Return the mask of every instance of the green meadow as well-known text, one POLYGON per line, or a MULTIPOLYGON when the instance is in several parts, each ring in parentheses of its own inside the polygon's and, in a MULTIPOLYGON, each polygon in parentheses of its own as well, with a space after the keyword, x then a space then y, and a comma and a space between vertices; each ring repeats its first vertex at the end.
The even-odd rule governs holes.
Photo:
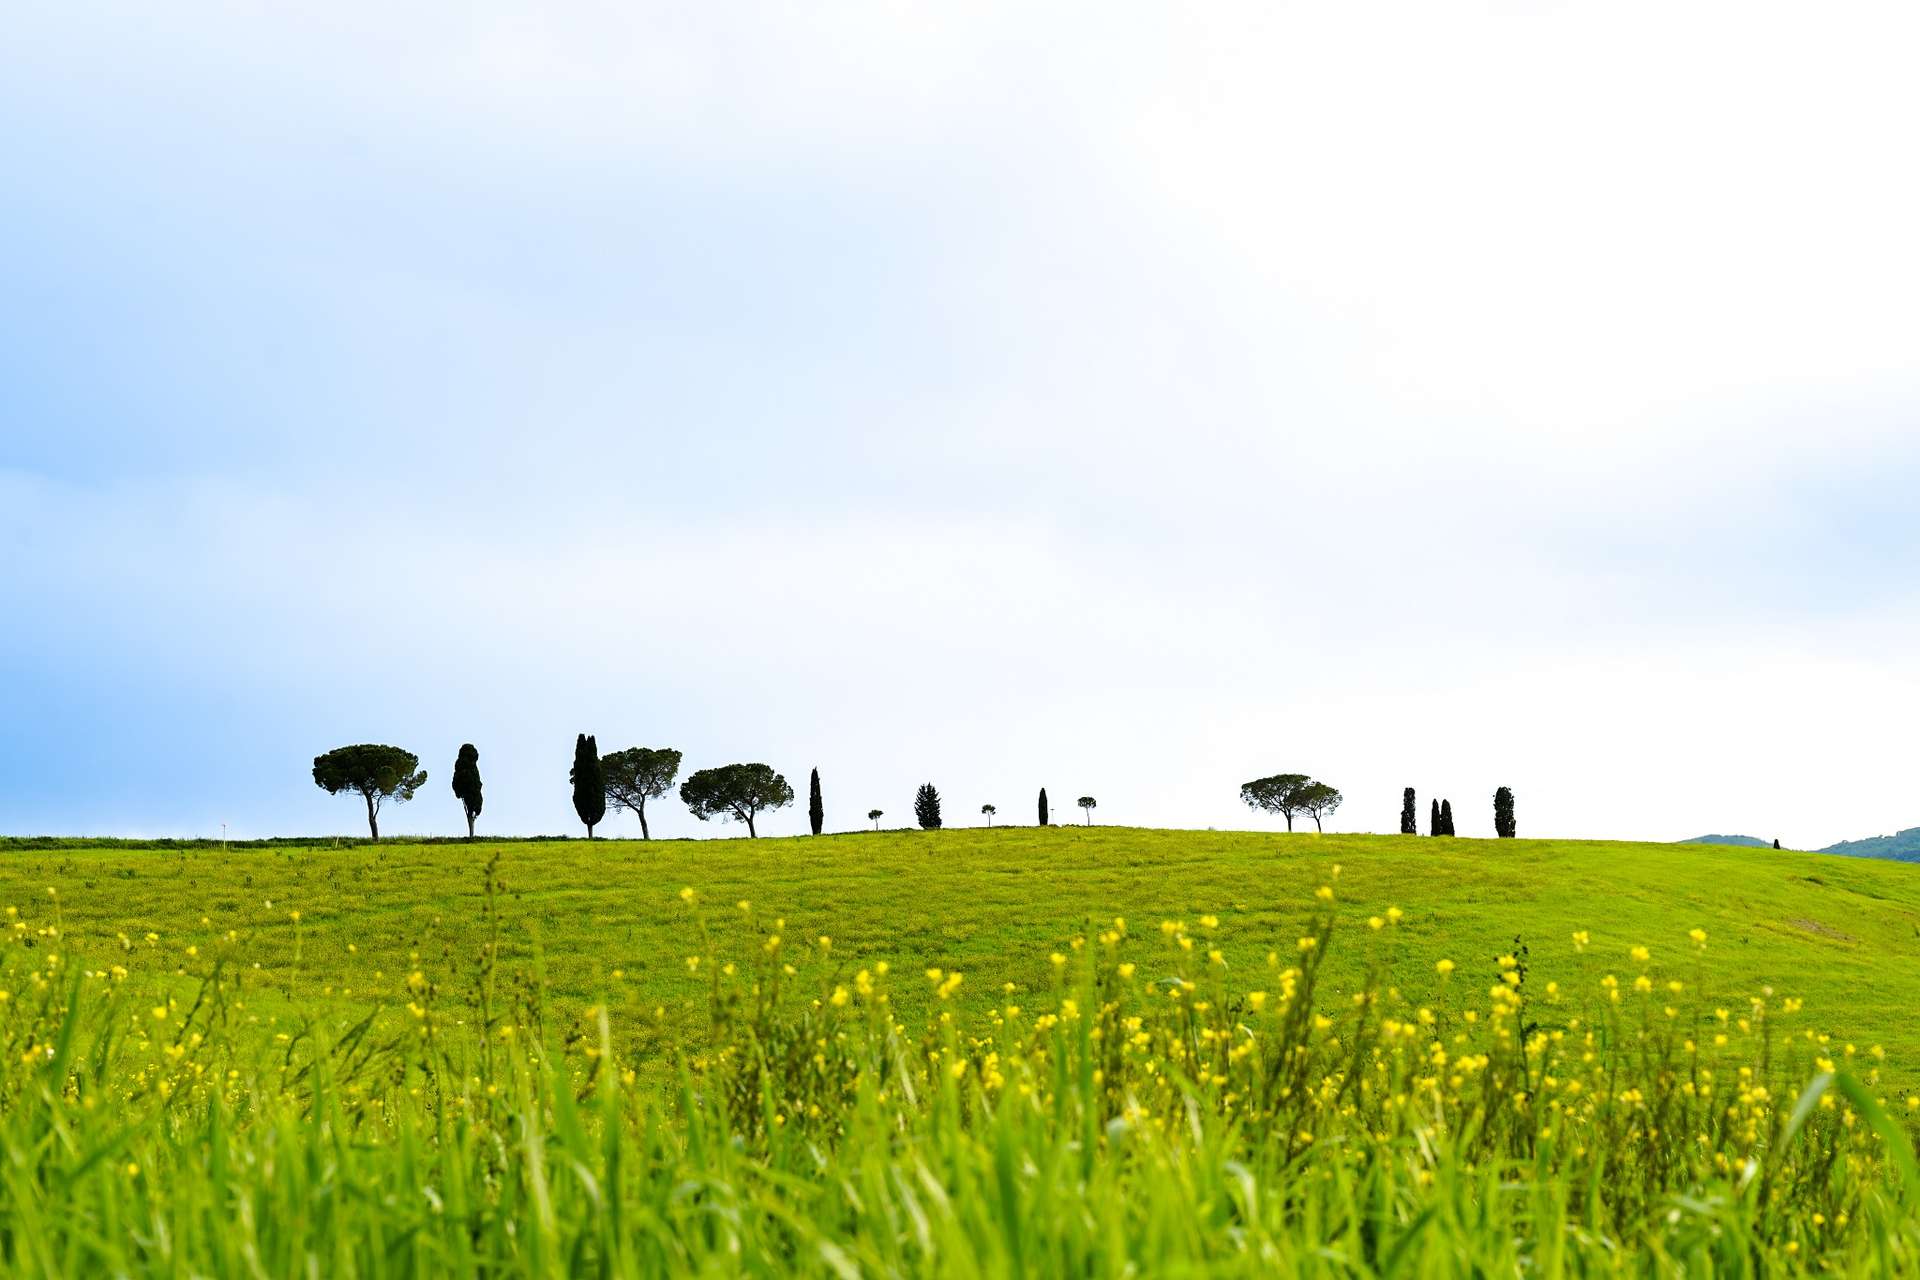
POLYGON ((195 847, 9 842, 0 860, 0 1269, 10 1275, 404 1276, 1698 1275, 1893 1274, 1920 1268, 1920 1095, 1920 875, 1900 864, 1731 847, 1054 827, 702 841, 507 841, 195 847))
MULTIPOLYGON (((1498 956, 1524 944, 1538 979, 1575 987, 1639 972, 1629 949, 1649 947, 1655 971, 1700 983, 1716 1001, 1740 1000, 1766 987, 1804 1000, 1807 1023, 1862 1047, 1879 1042, 1900 1079, 1920 1078, 1920 873, 1902 864, 1722 846, 1187 831, 1061 826, 724 840, 390 843, 164 851, 140 847, 18 848, 0 858, 0 903, 43 918, 56 892, 72 950, 100 958, 153 932, 165 956, 238 930, 263 990, 348 1009, 397 996, 416 963, 458 968, 473 963, 486 936, 483 867, 496 856, 503 957, 540 959, 556 1007, 573 1011, 600 999, 688 1016, 707 983, 684 967, 699 938, 678 890, 695 888, 712 929, 748 945, 779 929, 795 945, 831 938, 833 964, 886 962, 915 971, 935 965, 967 974, 960 1002, 970 1013, 988 1007, 1005 981, 1033 988, 1048 981, 1048 956, 1094 924, 1120 915, 1138 928, 1217 914, 1228 963, 1244 970, 1295 939, 1320 887, 1338 873, 1337 913, 1363 939, 1328 962, 1334 990, 1347 989, 1383 957, 1394 961, 1408 990, 1443 1003, 1465 983, 1439 984, 1433 966, 1444 957, 1484 982, 1498 956), (1365 920, 1397 905, 1407 916, 1390 938, 1365 938, 1365 920), (1710 935, 1703 951, 1687 937, 1697 927, 1710 935), (1582 929, 1592 938, 1583 954, 1570 941, 1582 929)), ((903 992, 909 1012, 926 1001, 903 992)))

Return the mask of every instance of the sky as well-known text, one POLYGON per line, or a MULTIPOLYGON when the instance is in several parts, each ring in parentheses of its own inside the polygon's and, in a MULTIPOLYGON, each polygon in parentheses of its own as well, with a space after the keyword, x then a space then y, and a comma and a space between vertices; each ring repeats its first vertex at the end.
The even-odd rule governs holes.
MULTIPOLYGON (((123 835, 353 834, 362 809, 312 785, 311 758, 341 743, 388 741, 419 753, 430 782, 384 832, 463 832, 448 780, 461 742, 479 746, 487 832, 577 832, 567 780, 574 740, 681 748, 688 768, 764 760, 802 792, 762 833, 803 832, 807 770, 821 770, 830 830, 909 821, 914 787, 935 781, 952 825, 1095 795, 1103 823, 1276 828, 1238 803, 1243 780, 1298 770, 1344 790, 1329 830, 1395 831, 1402 786, 1452 801, 1461 835, 1491 835, 1493 789, 1515 789, 1521 835, 1669 840, 1734 830, 1804 848, 1920 824, 1920 168, 1912 162, 1920 14, 1907 4, 1095 4, 103 3, 27 0, 0 37, 0 832, 123 835)), ((655 835, 731 835, 666 796, 649 810, 655 835)))

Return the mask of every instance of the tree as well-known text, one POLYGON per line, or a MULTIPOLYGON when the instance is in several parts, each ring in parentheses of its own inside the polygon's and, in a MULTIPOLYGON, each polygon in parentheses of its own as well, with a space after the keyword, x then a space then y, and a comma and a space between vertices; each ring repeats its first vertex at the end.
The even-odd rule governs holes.
POLYGON ((1418 835, 1415 788, 1408 787, 1403 790, 1403 802, 1400 821, 1400 833, 1407 835, 1418 835))
POLYGON ((577 738, 574 762, 569 774, 573 789, 573 803, 580 820, 586 825, 588 838, 593 839, 594 828, 604 817, 607 805, 608 793, 594 735, 580 734, 577 738))
POLYGON ((1444 829, 1444 834, 1450 838, 1456 835, 1454 815, 1451 806, 1450 799, 1442 800, 1441 813, 1441 818, 1444 829))
POLYGON ((1494 797, 1494 819, 1496 834, 1498 838, 1514 838, 1517 833, 1514 796, 1510 787, 1502 786, 1496 790, 1494 797))
POLYGON ((1779 850, 1782 847, 1778 838, 1775 838, 1772 846, 1775 850, 1779 850))
POLYGON ((819 773, 817 767, 812 769, 810 780, 809 819, 812 834, 816 836, 821 834, 824 821, 824 812, 819 773))
POLYGON ((1077 799, 1076 804, 1083 809, 1086 817, 1086 824, 1090 826, 1092 810, 1098 805, 1095 797, 1084 795, 1077 799))
POLYGON ((1039 791, 1038 802, 1038 825, 1042 827, 1050 826, 1047 792, 1043 786, 1039 791))
POLYGON ((988 826, 991 827, 994 815, 997 814, 997 807, 990 803, 984 804, 981 808, 981 813, 986 817, 988 826))
POLYGON ((942 825, 940 799, 936 788, 929 782, 921 785, 917 790, 914 803, 915 816, 921 828, 927 830, 939 829, 942 825))
POLYGON ((1270 776, 1243 784, 1239 797, 1252 808, 1272 814, 1279 814, 1285 818, 1288 831, 1292 832, 1294 816, 1305 809, 1302 799, 1304 789, 1312 785, 1312 780, 1305 774, 1290 773, 1270 776))
POLYGON ((1337 809, 1343 800, 1342 793, 1329 785, 1314 780, 1301 789, 1298 797, 1301 807, 1312 816, 1316 824, 1316 831, 1323 831, 1322 819, 1337 809))
POLYGON ((616 806, 628 809, 638 817, 644 839, 650 839, 650 830, 645 810, 647 800, 662 797, 671 786, 681 765, 682 753, 675 749, 657 749, 636 747, 608 754, 599 760, 607 799, 616 806))
POLYGON ((702 822, 714 816, 729 817, 747 823, 750 838, 758 835, 754 819, 761 811, 786 807, 794 801, 794 791, 784 778, 762 762, 728 765, 697 771, 681 784, 680 797, 702 822))
POLYGON ((377 744, 359 744, 335 749, 315 758, 313 764, 313 777, 316 784, 333 796, 348 790, 365 798, 371 838, 379 840, 377 817, 381 803, 388 799, 401 803, 411 800, 427 779, 427 772, 418 769, 418 756, 397 747, 377 744))
POLYGON ((1431 810, 1429 824, 1429 835, 1436 837, 1446 834, 1443 825, 1439 799, 1431 800, 1431 810))
POLYGON ((879 820, 883 815, 883 810, 876 808, 870 810, 867 815, 870 821, 874 823, 876 831, 879 829, 879 820))
POLYGON ((462 802, 465 816, 469 829, 469 841, 474 838, 475 821, 483 808, 482 781, 477 765, 478 757, 477 749, 471 744, 463 744, 458 751, 452 775, 451 790, 462 802))

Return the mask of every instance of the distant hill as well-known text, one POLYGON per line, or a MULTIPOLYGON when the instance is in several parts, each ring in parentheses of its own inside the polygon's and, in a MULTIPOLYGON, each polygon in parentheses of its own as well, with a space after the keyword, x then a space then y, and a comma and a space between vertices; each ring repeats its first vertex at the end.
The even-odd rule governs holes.
POLYGON ((1678 842, 1680 843, 1720 845, 1762 848, 1772 848, 1772 841, 1744 835, 1710 834, 1678 842))
POLYGON ((1847 856, 1876 858, 1909 862, 1920 862, 1920 827, 1903 829, 1896 834, 1839 842, 1827 847, 1820 852, 1847 856))

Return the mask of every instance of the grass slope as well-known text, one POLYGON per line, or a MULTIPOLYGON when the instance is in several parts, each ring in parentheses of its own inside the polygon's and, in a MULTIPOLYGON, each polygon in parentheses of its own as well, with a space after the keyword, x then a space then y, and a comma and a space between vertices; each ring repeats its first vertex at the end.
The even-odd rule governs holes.
MULTIPOLYGON (((1162 920, 1220 916, 1220 945, 1236 970, 1258 967, 1270 949, 1290 950, 1317 887, 1340 865, 1338 908, 1352 930, 1327 967, 1330 991, 1353 990, 1370 964, 1389 959, 1410 997, 1450 1004, 1433 968, 1444 957, 1461 966, 1454 991, 1478 999, 1516 937, 1530 948, 1533 981, 1593 993, 1607 973, 1629 982, 1641 969, 1629 948, 1652 948, 1652 971, 1735 1006, 1763 986, 1804 999, 1806 1024, 1887 1052, 1890 1081, 1920 1080, 1920 971, 1907 960, 1920 944, 1920 873, 1899 864, 1749 849, 1579 841, 1438 839, 1361 835, 1288 835, 1074 827, 864 833, 793 839, 435 844, 158 852, 125 847, 6 851, 0 858, 0 905, 13 904, 37 924, 58 905, 66 947, 79 959, 118 951, 117 934, 165 953, 239 930, 261 986, 360 1010, 371 998, 403 1003, 402 979, 413 964, 465 968, 481 951, 483 864, 498 856, 506 955, 540 953, 555 1002, 578 1007, 605 996, 615 1011, 689 1006, 705 987, 683 962, 698 946, 694 922, 677 891, 692 885, 725 950, 746 951, 776 927, 796 942, 832 938, 832 966, 888 960, 903 973, 935 966, 967 974, 961 1002, 982 1011, 1006 982, 1044 989, 1050 952, 1116 914, 1143 930, 1162 920), (1364 921, 1393 904, 1408 913, 1400 929, 1370 936, 1364 921), (1569 942, 1576 929, 1592 934, 1584 955, 1569 942), (1708 931, 1704 952, 1686 939, 1692 928, 1708 931), (751 920, 733 905, 750 899, 751 920)), ((926 994, 902 983, 903 1012, 922 1012, 926 994)))

